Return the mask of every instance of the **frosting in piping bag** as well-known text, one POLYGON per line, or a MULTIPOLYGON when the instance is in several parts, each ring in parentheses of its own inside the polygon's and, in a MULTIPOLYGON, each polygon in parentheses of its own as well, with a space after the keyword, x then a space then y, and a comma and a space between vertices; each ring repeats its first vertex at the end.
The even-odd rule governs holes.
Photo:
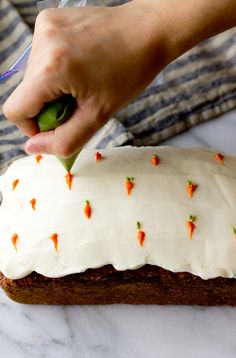
POLYGON ((174 272, 190 272, 206 279, 217 277, 236 277, 236 240, 233 228, 236 224, 236 157, 225 156, 223 163, 215 160, 215 151, 201 149, 181 149, 165 147, 147 147, 143 148, 126 147, 101 150, 102 160, 95 161, 95 151, 82 151, 73 167, 73 182, 70 191, 66 185, 64 169, 54 156, 43 155, 38 164, 34 155, 15 161, 0 178, 0 189, 3 199, 0 209, 0 269, 6 277, 14 279, 21 278, 34 271, 49 277, 60 277, 73 273, 82 272, 89 268, 97 268, 111 263, 117 270, 135 269, 148 263, 160 266, 174 272), (195 217, 192 240, 189 239, 189 230, 187 226, 190 216, 195 217), (137 225, 138 221, 145 236, 141 246, 137 236, 137 225), (190 182, 198 184, 190 198, 186 190, 190 182), (133 186, 129 196, 127 192, 127 178, 132 179, 133 186), (85 212, 85 206, 89 204, 91 212, 89 219, 85 212), (159 159, 158 165, 153 165, 152 158, 156 154, 159 159), (12 184, 16 179, 20 180, 13 191, 12 184), (12 242, 13 235, 18 235, 14 246, 12 242))

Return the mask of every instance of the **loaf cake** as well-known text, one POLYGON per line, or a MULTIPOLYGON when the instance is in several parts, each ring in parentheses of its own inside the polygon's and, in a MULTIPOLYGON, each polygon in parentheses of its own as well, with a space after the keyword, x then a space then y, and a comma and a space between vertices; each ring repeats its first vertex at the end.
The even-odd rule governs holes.
POLYGON ((13 163, 0 178, 0 189, 3 198, 0 209, 0 285, 9 297, 18 302, 46 304, 90 304, 133 303, 221 305, 236 305, 236 157, 205 149, 185 149, 165 147, 124 147, 98 151, 83 150, 77 159, 72 171, 67 173, 55 157, 47 155, 28 156, 13 163))

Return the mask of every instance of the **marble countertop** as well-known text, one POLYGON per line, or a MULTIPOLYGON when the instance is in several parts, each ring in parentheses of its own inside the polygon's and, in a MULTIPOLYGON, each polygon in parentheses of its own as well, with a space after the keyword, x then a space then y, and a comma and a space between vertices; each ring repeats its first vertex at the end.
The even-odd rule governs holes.
MULTIPOLYGON (((10 301, 1 291, 0 300, 0 344, 1 348, 0 357, 19 358, 130 358, 201 358, 206 357, 223 358, 235 358, 236 354, 235 323, 236 319, 236 308, 218 308, 166 306, 136 306, 126 305, 94 306, 31 306, 17 304, 10 301)), ((188 147, 213 147, 229 153, 236 154, 236 110, 220 118, 200 125, 179 136, 165 142, 165 145, 188 147)))

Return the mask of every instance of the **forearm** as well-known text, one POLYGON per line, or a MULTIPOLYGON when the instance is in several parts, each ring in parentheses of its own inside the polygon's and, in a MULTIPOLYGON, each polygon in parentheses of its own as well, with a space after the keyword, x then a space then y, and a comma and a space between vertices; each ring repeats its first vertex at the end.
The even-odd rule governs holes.
POLYGON ((236 0, 197 0, 199 1, 191 0, 169 0, 170 6, 173 6, 173 13, 178 25, 177 28, 178 29, 177 36, 180 35, 180 50, 183 51, 192 47, 198 43, 208 38, 226 30, 236 25, 236 0))
POLYGON ((236 0, 151 0, 134 0, 137 5, 144 6, 150 10, 154 28, 155 29, 154 22, 156 22, 156 30, 160 32, 160 22, 166 27, 168 46, 169 44, 169 55, 169 61, 173 60, 186 51, 204 40, 235 26, 236 26, 236 0))

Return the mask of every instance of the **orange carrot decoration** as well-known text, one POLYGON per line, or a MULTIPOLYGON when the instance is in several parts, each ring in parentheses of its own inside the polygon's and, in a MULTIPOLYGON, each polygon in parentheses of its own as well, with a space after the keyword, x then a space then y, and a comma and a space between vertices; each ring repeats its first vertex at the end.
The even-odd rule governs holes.
POLYGON ((35 200, 34 198, 30 200, 30 204, 31 204, 33 210, 36 211, 36 198, 35 200))
POLYGON ((37 154, 35 158, 37 163, 40 164, 41 158, 42 160, 42 156, 43 155, 39 154, 38 155, 37 154))
POLYGON ((16 251, 17 251, 17 247, 18 235, 15 233, 14 233, 11 238, 12 243, 16 251))
POLYGON ((154 154, 151 161, 153 166, 158 166, 160 162, 160 158, 155 154, 154 154))
POLYGON ((134 186, 134 177, 126 177, 126 190, 128 195, 131 195, 131 192, 134 186))
POLYGON ((140 246, 143 246, 144 241, 145 237, 145 233, 141 230, 141 223, 139 222, 137 222, 137 227, 138 231, 137 234, 137 238, 139 242, 140 246))
POLYGON ((69 191, 71 189, 73 178, 73 176, 70 171, 68 171, 65 177, 67 185, 68 185, 69 191))
POLYGON ((58 234, 57 233, 53 233, 50 237, 51 240, 53 241, 56 252, 58 252, 58 234))
POLYGON ((91 209, 90 203, 87 199, 86 202, 86 204, 84 208, 84 213, 87 218, 90 219, 92 212, 92 207, 91 209))
POLYGON ((215 159, 216 160, 221 163, 223 163, 224 159, 224 155, 222 155, 222 154, 218 152, 217 154, 216 152, 215 159))
POLYGON ((100 152, 96 152, 95 155, 95 160, 98 161, 102 159, 103 159, 103 157, 101 153, 100 152))
POLYGON ((193 181, 188 180, 187 183, 188 183, 186 189, 187 192, 190 198, 192 198, 193 194, 197 188, 198 186, 198 184, 191 182, 193 181))
POLYGON ((196 220, 196 216, 190 215, 189 219, 186 224, 189 231, 189 239, 192 240, 193 233, 196 227, 194 223, 196 220))
POLYGON ((19 179, 17 179, 13 181, 12 186, 12 190, 14 191, 16 187, 19 183, 19 179))

